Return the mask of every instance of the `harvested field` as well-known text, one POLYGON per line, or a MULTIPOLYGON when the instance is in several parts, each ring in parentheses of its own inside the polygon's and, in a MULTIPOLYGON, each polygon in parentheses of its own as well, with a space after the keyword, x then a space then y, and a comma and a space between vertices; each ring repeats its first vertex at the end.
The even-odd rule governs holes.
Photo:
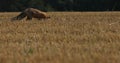
POLYGON ((119 63, 120 61, 120 12, 48 12, 48 13, 51 17, 50 19, 42 20, 32 19, 34 20, 28 21, 27 21, 24 19, 20 21, 12 21, 9 19, 19 14, 16 12, 11 13, 3 12, 5 13, 0 13, 0 63, 119 63))

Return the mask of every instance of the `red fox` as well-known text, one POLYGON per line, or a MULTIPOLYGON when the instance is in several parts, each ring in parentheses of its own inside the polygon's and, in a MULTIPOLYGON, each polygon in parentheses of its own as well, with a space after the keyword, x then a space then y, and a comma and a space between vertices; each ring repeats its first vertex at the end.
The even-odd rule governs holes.
POLYGON ((25 20, 32 20, 32 18, 36 18, 40 20, 41 19, 51 18, 49 16, 48 17, 46 13, 41 11, 37 9, 32 8, 28 8, 26 9, 17 16, 12 18, 12 20, 20 20, 26 17, 28 18, 25 20))

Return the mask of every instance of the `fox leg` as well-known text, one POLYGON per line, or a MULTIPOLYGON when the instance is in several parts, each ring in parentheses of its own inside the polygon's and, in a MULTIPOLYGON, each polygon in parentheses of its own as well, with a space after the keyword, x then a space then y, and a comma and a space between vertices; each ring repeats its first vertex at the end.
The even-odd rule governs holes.
POLYGON ((28 12, 27 15, 27 19, 25 20, 32 20, 32 16, 33 18, 32 13, 33 12, 28 12))
POLYGON ((29 15, 29 17, 28 15, 26 20, 32 20, 32 16, 29 15))

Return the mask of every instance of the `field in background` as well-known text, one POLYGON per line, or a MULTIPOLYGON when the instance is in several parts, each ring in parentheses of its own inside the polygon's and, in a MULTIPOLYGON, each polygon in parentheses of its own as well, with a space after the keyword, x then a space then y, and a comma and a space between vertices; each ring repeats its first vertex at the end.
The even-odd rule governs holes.
POLYGON ((45 20, 38 20, 34 19, 31 21, 26 21, 25 19, 20 21, 10 21, 10 18, 15 16, 19 14, 17 13, 0 13, 0 63, 119 63, 120 61, 120 16, 120 12, 50 12, 48 13, 51 17, 52 18, 45 20))

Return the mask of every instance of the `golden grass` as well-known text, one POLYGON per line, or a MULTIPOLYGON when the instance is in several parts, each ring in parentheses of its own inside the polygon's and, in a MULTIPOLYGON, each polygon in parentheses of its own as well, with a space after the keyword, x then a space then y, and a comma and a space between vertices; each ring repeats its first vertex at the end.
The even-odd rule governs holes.
POLYGON ((119 63, 120 61, 120 23, 114 23, 120 21, 120 12, 51 12, 47 13, 51 16, 51 18, 46 20, 38 20, 34 19, 31 21, 26 21, 25 19, 20 21, 10 21, 10 18, 15 16, 19 13, 0 13, 0 63, 119 63), (115 24, 110 24, 113 23, 115 24))

